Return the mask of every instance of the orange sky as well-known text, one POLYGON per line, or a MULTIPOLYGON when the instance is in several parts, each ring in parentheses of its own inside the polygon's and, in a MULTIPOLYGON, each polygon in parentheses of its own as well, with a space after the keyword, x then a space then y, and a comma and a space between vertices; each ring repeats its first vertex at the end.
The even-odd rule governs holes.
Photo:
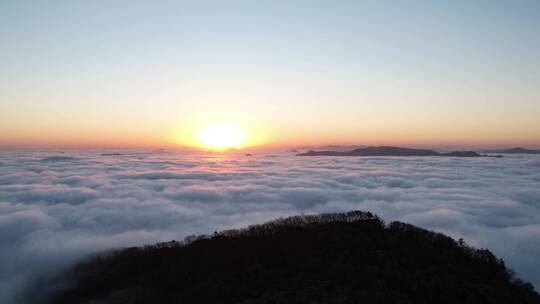
POLYGON ((172 3, 167 5, 140 3, 127 6, 119 4, 30 4, 5 2, 0 4, 0 67, 0 147, 161 147, 198 146, 196 133, 210 125, 224 123, 238 126, 248 135, 243 147, 256 146, 276 147, 335 144, 386 145, 437 147, 540 147, 540 16, 535 15, 537 9, 491 2, 489 10, 476 3, 455 3, 451 6, 438 3, 383 5, 379 3, 318 3, 307 6, 279 3, 231 5, 215 4, 211 12, 205 5, 172 3))

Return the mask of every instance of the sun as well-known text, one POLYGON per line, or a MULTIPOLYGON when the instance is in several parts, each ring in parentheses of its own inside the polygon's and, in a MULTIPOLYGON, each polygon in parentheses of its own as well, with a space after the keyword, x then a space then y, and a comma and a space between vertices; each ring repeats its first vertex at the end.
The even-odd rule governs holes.
POLYGON ((224 150, 224 149, 239 148, 247 142, 247 132, 243 129, 235 125, 227 123, 215 123, 204 127, 198 130, 196 136, 198 142, 201 146, 209 149, 224 150))

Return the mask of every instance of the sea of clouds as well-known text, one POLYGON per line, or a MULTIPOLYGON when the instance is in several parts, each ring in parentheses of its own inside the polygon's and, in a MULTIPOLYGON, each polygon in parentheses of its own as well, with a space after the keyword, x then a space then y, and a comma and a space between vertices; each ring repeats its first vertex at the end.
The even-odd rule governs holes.
POLYGON ((123 151, 119 154, 108 151, 2 151, 0 157, 0 303, 13 303, 25 293, 25 286, 44 274, 57 271, 87 254, 108 248, 147 244, 175 239, 179 240, 191 234, 208 234, 218 230, 240 227, 294 214, 345 211, 356 209, 374 212, 387 221, 399 220, 461 238, 471 245, 490 249, 520 276, 540 288, 540 157, 533 155, 514 155, 497 158, 394 157, 296 157, 291 153, 263 153, 247 157, 243 154, 211 155, 191 152, 123 151))

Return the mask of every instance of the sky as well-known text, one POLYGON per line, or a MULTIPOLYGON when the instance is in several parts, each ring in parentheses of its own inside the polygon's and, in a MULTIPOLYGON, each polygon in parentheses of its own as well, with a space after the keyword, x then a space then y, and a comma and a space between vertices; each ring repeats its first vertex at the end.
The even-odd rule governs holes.
POLYGON ((385 144, 434 147, 453 146, 481 147, 540 146, 540 1, 184 1, 0 1, 0 147, 161 147, 197 145, 196 133, 215 124, 233 125, 246 133, 245 146, 284 146, 338 144, 385 144))

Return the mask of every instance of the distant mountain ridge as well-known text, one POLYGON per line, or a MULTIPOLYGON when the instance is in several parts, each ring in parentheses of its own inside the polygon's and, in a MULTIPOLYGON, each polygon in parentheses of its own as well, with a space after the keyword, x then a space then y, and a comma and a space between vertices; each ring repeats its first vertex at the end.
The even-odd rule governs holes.
POLYGON ((368 145, 333 145, 329 144, 331 145, 310 146, 303 146, 297 147, 294 149, 299 150, 322 150, 341 151, 341 152, 345 151, 349 151, 357 149, 369 147, 368 145))
POLYGON ((540 154, 540 150, 526 149, 527 148, 518 147, 514 147, 514 148, 499 150, 486 150, 483 152, 490 153, 510 154, 540 154))
POLYGON ((355 149, 350 151, 317 151, 311 150, 307 152, 296 154, 296 156, 438 156, 461 157, 484 157, 487 155, 482 155, 474 151, 456 151, 445 153, 443 153, 428 149, 419 149, 399 147, 389 146, 370 146, 368 147, 355 149))

